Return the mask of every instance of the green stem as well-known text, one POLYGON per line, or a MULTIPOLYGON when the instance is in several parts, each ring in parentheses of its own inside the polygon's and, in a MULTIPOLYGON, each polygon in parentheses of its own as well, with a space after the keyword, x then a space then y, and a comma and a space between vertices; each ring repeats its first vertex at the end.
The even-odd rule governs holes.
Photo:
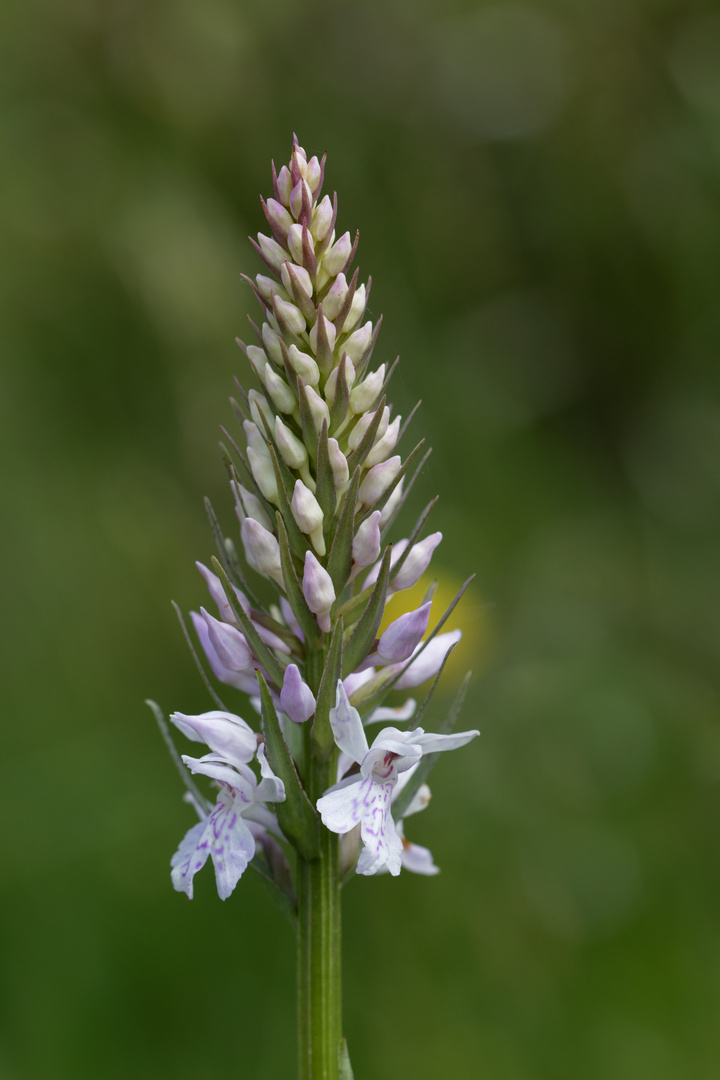
MULTIPOLYGON (((298 902, 298 944, 297 979, 299 1080, 338 1080, 338 1058, 341 1035, 341 904, 338 865, 338 837, 322 827, 321 857, 312 861, 298 860, 297 886, 298 902)), ((330 786, 330 775, 335 766, 334 761, 325 763, 313 762, 312 802, 330 786)))

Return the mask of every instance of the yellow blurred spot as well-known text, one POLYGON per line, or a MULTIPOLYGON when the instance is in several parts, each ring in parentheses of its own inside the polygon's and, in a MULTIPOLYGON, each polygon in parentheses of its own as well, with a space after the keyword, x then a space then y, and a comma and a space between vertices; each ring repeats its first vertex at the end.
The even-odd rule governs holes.
MULTIPOLYGON (((490 607, 482 601, 471 584, 443 627, 440 633, 460 628, 463 636, 448 660, 443 679, 448 678, 447 686, 463 677, 469 668, 476 676, 486 668, 492 649, 493 628, 490 607)), ((388 625, 403 614, 421 606, 432 584, 436 581, 437 586, 433 595, 428 635, 447 609, 462 585, 462 581, 441 570, 437 576, 426 575, 413 587, 395 594, 387 603, 379 633, 383 632, 388 625)))

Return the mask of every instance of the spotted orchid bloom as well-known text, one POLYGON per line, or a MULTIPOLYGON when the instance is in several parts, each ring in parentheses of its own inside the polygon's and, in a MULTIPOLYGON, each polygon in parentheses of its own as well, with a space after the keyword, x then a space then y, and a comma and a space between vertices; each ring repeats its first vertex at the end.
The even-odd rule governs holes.
POLYGON ((193 899, 193 878, 210 856, 214 866, 218 893, 223 901, 230 895, 255 853, 256 843, 268 832, 282 837, 276 819, 266 804, 285 801, 284 785, 273 773, 266 759, 264 746, 241 718, 219 711, 194 716, 177 713, 170 718, 190 739, 206 742, 213 752, 198 759, 184 754, 182 760, 192 773, 208 776, 220 787, 215 807, 208 811, 192 799, 202 820, 188 831, 171 860, 173 887, 193 899), (249 765, 254 756, 259 762, 261 778, 259 782, 249 765))
POLYGON ((357 873, 371 875, 385 866, 394 877, 398 875, 402 865, 403 842, 396 829, 391 810, 392 796, 400 775, 418 763, 423 755, 458 748, 470 742, 480 732, 471 731, 448 735, 425 733, 421 727, 408 732, 392 727, 383 728, 369 747, 359 712, 350 704, 344 685, 338 681, 335 709, 330 709, 330 722, 336 744, 343 753, 360 766, 359 773, 347 776, 327 791, 316 803, 324 825, 332 832, 343 834, 349 832, 359 824, 363 846, 357 865, 357 873))

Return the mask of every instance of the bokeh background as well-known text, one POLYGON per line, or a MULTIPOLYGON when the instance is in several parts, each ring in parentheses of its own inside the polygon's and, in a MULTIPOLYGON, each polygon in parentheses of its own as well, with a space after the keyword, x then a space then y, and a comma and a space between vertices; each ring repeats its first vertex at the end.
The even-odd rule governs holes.
POLYGON ((393 392, 401 413, 423 398, 413 431, 436 447, 398 535, 436 491, 442 494, 433 524, 446 534, 434 563, 446 591, 473 569, 478 574, 463 614, 465 666, 475 670, 462 726, 482 728, 482 738, 435 770, 433 805, 407 832, 432 848, 443 872, 437 879, 359 880, 347 889, 345 915, 346 1028, 358 1080, 452 1076, 492 1080, 710 1080, 720 1069, 720 955, 718 657, 720 650, 720 409, 718 399, 720 228, 720 8, 697 0, 363 0, 267 0, 7 0, 0 14, 0 250, 3 633, 0 879, 0 1077, 4 1080, 186 1080, 228 1075, 274 1080, 294 1075, 293 935, 253 878, 221 905, 205 871, 192 904, 170 890, 168 859, 192 819, 143 698, 192 713, 209 707, 168 603, 197 608, 205 593, 192 561, 212 553, 201 497, 210 494, 228 528, 233 516, 215 440, 241 359, 233 342, 255 302, 238 275, 261 269, 245 237, 262 227, 258 193, 269 193, 269 159, 287 160, 294 129, 309 153, 328 151, 327 186, 340 192, 340 229, 362 229, 358 264, 373 275, 372 315, 386 314, 377 356, 402 357, 393 392))

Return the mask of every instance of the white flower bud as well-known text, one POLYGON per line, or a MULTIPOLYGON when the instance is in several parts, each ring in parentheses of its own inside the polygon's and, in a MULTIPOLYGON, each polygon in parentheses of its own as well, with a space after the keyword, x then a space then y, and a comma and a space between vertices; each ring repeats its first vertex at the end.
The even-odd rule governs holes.
POLYGON ((253 364, 261 376, 264 370, 267 360, 267 356, 264 350, 257 346, 251 345, 247 347, 247 357, 253 364))
POLYGON ((288 231, 288 246, 295 262, 299 264, 303 262, 303 247, 302 243, 303 229, 300 224, 293 224, 288 231))
MULTIPOLYGON (((373 421, 375 414, 374 412, 367 412, 358 421, 348 437, 348 445, 351 450, 356 449, 373 421)), ((378 429, 375 436, 374 445, 376 445, 383 437, 388 427, 390 410, 388 406, 385 406, 382 413, 378 429)))
POLYGON ((324 515, 322 510, 314 495, 302 480, 298 479, 295 484, 291 505, 294 517, 301 531, 306 534, 313 534, 318 528, 322 528, 324 515))
MULTIPOLYGON (((327 380, 324 390, 324 396, 331 407, 334 403, 339 372, 339 364, 330 374, 327 380)), ((345 367, 345 377, 348 388, 352 388, 355 377, 355 369, 351 360, 347 357, 345 367)))
POLYGON ((324 314, 320 314, 316 323, 310 331, 309 336, 310 344, 316 355, 318 351, 318 325, 321 319, 323 320, 324 330, 329 343, 330 349, 334 349, 336 334, 335 326, 326 318, 324 314))
POLYGON ((283 459, 290 468, 301 470, 308 460, 308 454, 304 445, 283 422, 278 416, 275 423, 275 437, 279 451, 283 459))
POLYGON ((325 254, 322 260, 323 268, 328 276, 333 277, 339 272, 344 269, 352 250, 352 244, 349 231, 341 236, 329 249, 325 254))
POLYGON ((263 437, 267 428, 274 422, 274 414, 266 398, 255 389, 251 389, 248 394, 248 401, 252 418, 263 437))
POLYGON ((343 332, 350 332, 354 328, 364 312, 366 304, 366 286, 362 283, 356 290, 346 319, 343 328, 343 332))
POLYGON ((401 417, 397 416, 384 434, 374 445, 367 457, 364 463, 366 468, 370 468, 384 460, 394 449, 398 440, 401 417))
POLYGON ((328 195, 325 195, 321 201, 317 204, 313 213, 310 225, 310 230, 311 234, 316 241, 322 241, 326 236, 332 220, 333 212, 333 208, 332 203, 328 195))
POLYGON ((248 447, 253 449, 257 452, 269 455, 266 439, 261 433, 257 424, 252 421, 243 421, 243 427, 248 447))
POLYGON ((328 319, 333 320, 337 317, 347 296, 348 285, 344 274, 340 273, 325 297, 323 301, 323 312, 328 319))
POLYGON ((381 511, 374 511, 359 527, 352 544, 352 557, 355 564, 360 567, 369 566, 378 559, 381 547, 380 522, 381 511))
POLYGON ((386 492, 394 480, 401 466, 401 457, 397 455, 373 467, 367 472, 360 486, 358 494, 359 501, 366 505, 372 505, 386 492))
POLYGON ((306 386, 306 392, 309 408, 317 431, 320 432, 324 419, 329 425, 330 419, 330 412, 327 404, 317 393, 312 386, 306 386))
POLYGON ((413 546, 411 551, 397 575, 391 579, 391 588, 396 591, 410 588, 415 585, 426 570, 430 562, 433 552, 442 539, 442 532, 435 532, 413 546))
POLYGON ((305 558, 303 581, 303 592, 309 608, 317 617, 320 628, 327 633, 330 629, 330 622, 329 613, 335 601, 335 592, 332 580, 328 573, 321 565, 313 553, 308 551, 305 558))
POLYGON ((281 299, 277 299, 275 305, 278 316, 282 319, 287 326, 290 332, 298 336, 305 330, 306 324, 305 318, 297 307, 292 303, 281 299))
MULTIPOLYGON (((292 265, 292 270, 298 284, 307 297, 311 298, 313 293, 313 285, 309 274, 302 266, 292 265)), ((281 275, 283 283, 289 295, 292 295, 292 284, 288 267, 291 264, 285 263, 281 270, 281 275)))
POLYGON ((340 448, 337 440, 333 438, 328 438, 328 454, 336 490, 342 489, 349 479, 349 469, 345 455, 340 448))
POLYGON ((284 261, 288 260, 288 253, 276 240, 259 233, 258 238, 259 245, 269 264, 275 269, 279 271, 284 261))
POLYGON ((241 536, 247 560, 250 566, 263 576, 270 577, 284 588, 280 556, 279 544, 273 533, 266 529, 258 522, 251 518, 246 518, 241 527, 241 536))
POLYGON ((290 195, 293 187, 291 173, 287 166, 283 165, 278 176, 278 189, 281 200, 286 207, 289 206, 290 195))
POLYGON ((302 177, 306 177, 307 167, 306 151, 298 144, 293 147, 292 156, 292 160, 296 163, 302 177))
POLYGON ((278 366, 282 366, 283 362, 282 353, 279 342, 280 341, 278 333, 266 322, 262 326, 262 337, 265 348, 269 356, 278 366))
POLYGON ((248 460, 253 477, 265 499, 273 503, 278 504, 278 488, 273 464, 267 449, 264 454, 249 446, 248 451, 248 460))
POLYGON ((296 407, 296 398, 292 391, 283 378, 274 370, 270 364, 266 363, 264 371, 264 382, 270 398, 278 411, 284 413, 292 413, 296 407))
POLYGON ((286 208, 280 203, 273 198, 269 198, 266 203, 268 214, 278 229, 282 232, 286 232, 292 224, 292 219, 286 208))
POLYGON ((371 373, 360 383, 352 389, 350 396, 350 408, 355 414, 363 413, 372 406, 381 390, 385 377, 386 365, 382 364, 376 371, 371 373))
POLYGON ((288 293, 283 289, 274 278, 258 274, 256 277, 256 284, 259 291, 264 298, 270 303, 273 294, 283 299, 289 299, 288 293))
POLYGON ((316 386, 319 382, 320 375, 318 366, 314 358, 308 354, 299 350, 295 345, 291 345, 288 351, 288 359, 293 369, 307 386, 316 386))
POLYGON ((342 350, 347 353, 354 362, 358 362, 362 357, 371 341, 373 328, 371 321, 367 321, 360 329, 354 331, 347 340, 343 343, 342 350))
POLYGON ((290 207, 295 218, 298 219, 302 211, 303 201, 303 195, 304 193, 308 204, 312 206, 313 199, 311 190, 306 180, 302 179, 298 183, 293 190, 290 197, 290 207))
POLYGON ((321 167, 317 156, 313 156, 307 163, 307 167, 306 178, 310 189, 314 195, 321 178, 321 167))
POLYGON ((246 489, 243 485, 233 482, 232 486, 236 502, 236 512, 241 525, 246 516, 255 519, 268 530, 272 530, 272 524, 262 504, 256 495, 246 489))

